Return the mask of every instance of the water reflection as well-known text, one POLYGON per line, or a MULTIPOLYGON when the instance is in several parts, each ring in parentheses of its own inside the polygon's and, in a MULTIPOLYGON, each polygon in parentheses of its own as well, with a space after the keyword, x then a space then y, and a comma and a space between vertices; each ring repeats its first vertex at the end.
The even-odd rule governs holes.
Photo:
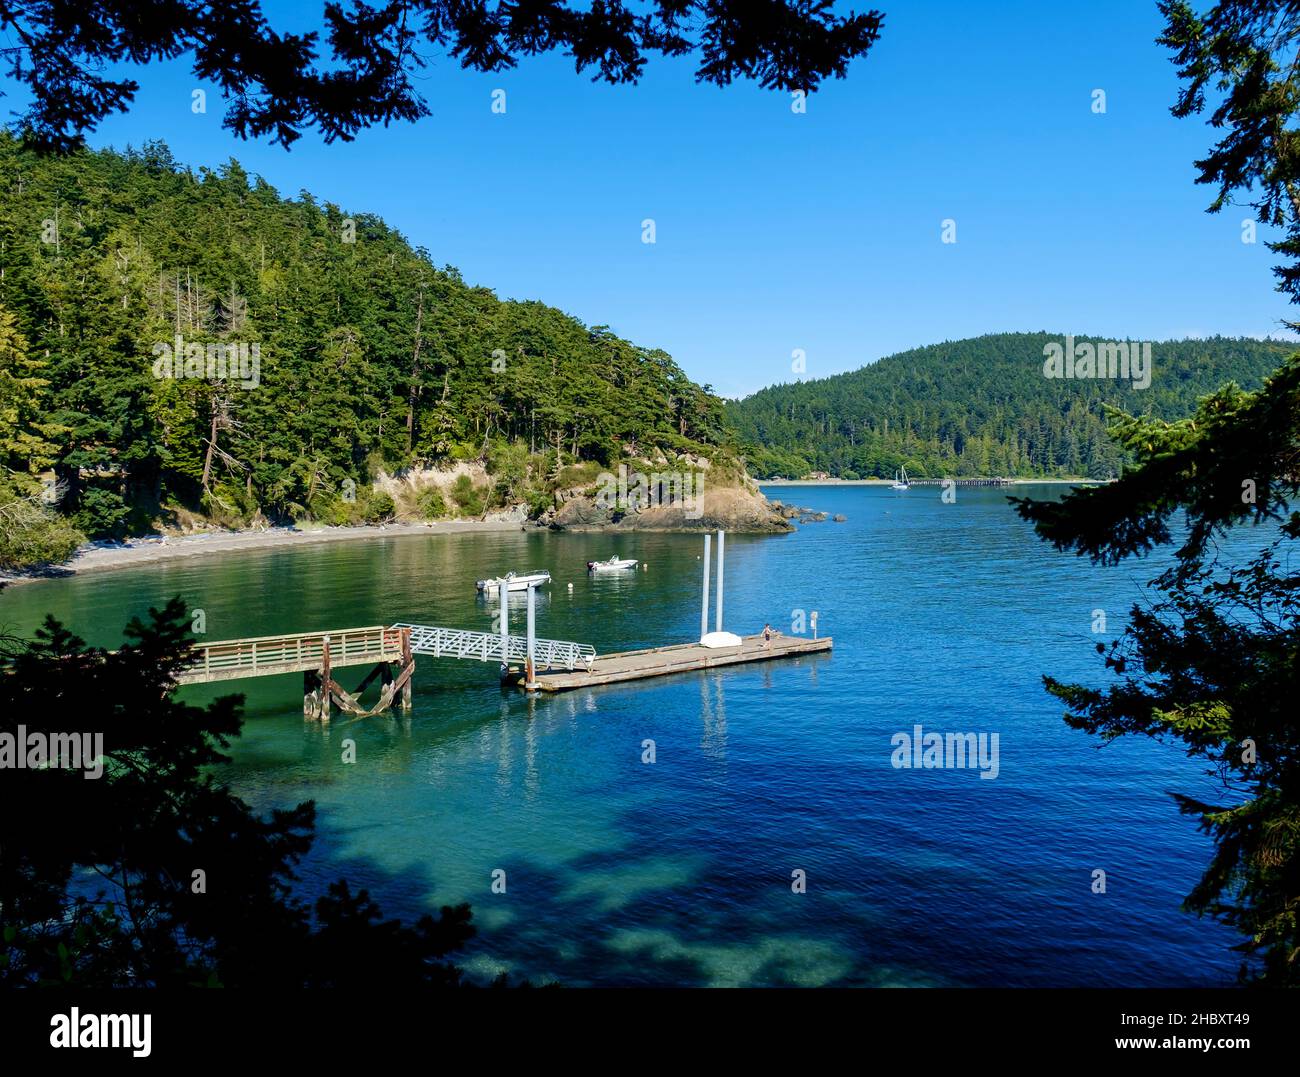
POLYGON ((727 735, 724 675, 720 672, 700 675, 700 684, 702 733, 700 743, 701 750, 712 759, 721 762, 726 760, 727 735))
MULTIPOLYGON (((444 903, 471 901, 480 930, 468 966, 578 984, 968 983, 1049 986, 1103 982, 1186 984, 1233 976, 1232 932, 1182 916, 1177 907, 1209 855, 1205 841, 1158 791, 1193 788, 1186 760, 1148 745, 1115 744, 1104 753, 1064 724, 1040 685, 1043 672, 1081 680, 1097 674, 1090 649, 1079 646, 1077 611, 1131 606, 1132 574, 1105 572, 1047 550, 1016 521, 999 492, 963 494, 959 516, 932 499, 889 500, 861 487, 800 495, 850 519, 773 538, 727 538, 728 626, 757 628, 783 610, 817 607, 838 645, 834 654, 534 698, 500 688, 495 663, 419 658, 412 715, 304 724, 301 675, 240 683, 248 719, 223 774, 259 812, 317 800, 319 845, 301 871, 306 897, 341 875, 370 888, 389 915, 414 918, 444 903), (942 717, 962 728, 1002 728, 1019 751, 996 782, 960 782, 968 773, 893 771, 881 750, 893 731, 942 717), (1144 886, 1107 905, 1078 900, 1078 865, 1101 855, 1144 886), (492 896, 487 885, 493 867, 509 871, 510 893, 492 896), (658 744, 659 766, 643 765, 638 747, 647 736, 658 744), (790 893, 791 867, 808 870, 808 894, 790 893), (342 739, 357 741, 357 763, 341 763, 342 739), (826 564, 869 566, 869 571, 828 574, 826 564)), ((510 565, 547 568, 555 577, 542 602, 538 635, 589 642, 603 653, 696 638, 699 626, 699 536, 643 534, 611 536, 509 533, 420 537, 274 551, 44 582, 0 592, 2 619, 26 632, 51 610, 96 645, 118 646, 124 621, 178 592, 206 610, 213 639, 405 621, 482 628, 495 605, 476 598, 472 582, 510 565), (648 560, 653 571, 589 578, 584 563, 616 553, 648 560)), ((230 689, 194 687, 185 696, 200 704, 230 689)), ((522 593, 511 595, 512 627, 522 624, 522 593)))

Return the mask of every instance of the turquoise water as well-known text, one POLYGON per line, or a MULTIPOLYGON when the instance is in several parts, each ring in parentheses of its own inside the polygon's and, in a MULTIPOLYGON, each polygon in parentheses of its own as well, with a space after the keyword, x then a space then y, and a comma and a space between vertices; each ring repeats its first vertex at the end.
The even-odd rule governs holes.
MULTIPOLYGON (((1178 911, 1210 855, 1210 844, 1174 808, 1168 789, 1214 798, 1217 787, 1174 747, 1144 741, 1107 746, 1067 728, 1039 676, 1100 680, 1094 642, 1112 638, 1155 569, 1149 562, 1103 571, 1041 544, 1005 503, 1005 491, 962 488, 951 506, 933 489, 839 488, 775 490, 781 498, 849 517, 778 537, 727 536, 726 628, 746 634, 769 622, 788 633, 799 611, 817 610, 834 654, 531 699, 498 685, 494 665, 420 658, 412 714, 310 725, 302 719, 300 675, 245 682, 247 723, 227 776, 261 810, 314 797, 319 809, 317 846, 301 873, 312 893, 340 874, 373 890, 389 915, 413 916, 444 903, 471 901, 480 933, 463 962, 476 978, 499 973, 578 984, 1190 985, 1231 981, 1233 933, 1178 911), (985 781, 975 769, 894 769, 892 737, 919 724, 927 731, 999 733, 999 776, 985 781), (1105 610, 1110 633, 1092 634, 1093 610, 1105 610), (356 741, 357 762, 342 763, 344 738, 356 741), (1107 872, 1107 893, 1091 892, 1096 869, 1107 872), (806 893, 792 892, 792 872, 806 872, 806 893), (656 763, 642 763, 644 740, 655 741, 656 763), (506 893, 492 893, 495 870, 505 871, 506 893)), ((474 595, 473 580, 508 569, 549 568, 555 579, 538 608, 539 634, 619 650, 689 640, 698 634, 701 538, 682 535, 574 535, 513 533, 406 537, 226 555, 14 587, 0 594, 0 624, 27 632, 48 609, 96 644, 114 645, 127 618, 178 593, 206 613, 208 639, 408 621, 491 629, 492 608, 474 595), (644 560, 646 572, 589 579, 584 562, 615 553, 644 560)), ((346 669, 341 681, 352 687, 366 671, 346 669)))

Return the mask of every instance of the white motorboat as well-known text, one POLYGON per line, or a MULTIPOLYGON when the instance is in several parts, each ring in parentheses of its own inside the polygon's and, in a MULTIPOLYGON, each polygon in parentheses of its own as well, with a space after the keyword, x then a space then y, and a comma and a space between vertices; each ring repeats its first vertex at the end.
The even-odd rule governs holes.
POLYGON ((890 489, 905 491, 911 488, 906 472, 905 467, 900 467, 897 473, 895 481, 892 485, 890 489))
POLYGON ((617 557, 613 557, 604 561, 591 561, 587 563, 588 571, 592 573, 633 569, 638 565, 638 559, 621 559, 617 557))
POLYGON ((552 579, 548 570, 536 570, 530 573, 523 573, 509 572, 503 577, 481 579, 476 582, 477 591, 498 594, 501 582, 506 581, 508 591, 525 591, 531 586, 538 586, 549 583, 552 579))

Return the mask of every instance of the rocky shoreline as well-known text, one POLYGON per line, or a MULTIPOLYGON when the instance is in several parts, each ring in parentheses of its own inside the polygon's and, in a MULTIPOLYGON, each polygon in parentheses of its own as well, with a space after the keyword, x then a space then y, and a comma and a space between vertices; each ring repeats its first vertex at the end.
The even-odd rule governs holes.
POLYGON ((560 531, 634 531, 693 532, 723 530, 736 533, 771 534, 788 532, 793 529, 786 517, 754 487, 724 487, 719 489, 707 489, 696 498, 665 504, 655 504, 623 510, 603 504, 599 497, 588 492, 571 491, 557 496, 559 504, 541 517, 538 524, 560 531))
POLYGON ((779 501, 770 502, 775 512, 787 520, 796 520, 802 524, 824 522, 829 518, 837 523, 846 522, 847 518, 842 514, 837 514, 830 516, 825 511, 785 504, 779 501))

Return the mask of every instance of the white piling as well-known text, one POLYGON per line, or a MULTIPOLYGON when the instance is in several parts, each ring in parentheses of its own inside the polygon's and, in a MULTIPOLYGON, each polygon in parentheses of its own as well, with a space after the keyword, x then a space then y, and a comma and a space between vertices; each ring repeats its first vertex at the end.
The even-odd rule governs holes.
POLYGON ((508 653, 509 629, 508 616, 508 582, 503 578, 499 584, 499 608, 501 651, 501 661, 503 677, 509 671, 508 653))
POLYGON ((719 528, 718 535, 718 561, 716 591, 716 625, 715 630, 719 632, 723 631, 723 591, 724 569, 724 544, 725 532, 719 528))
POLYGON ((701 619, 701 640, 708 632, 708 624, 710 585, 711 535, 705 533, 704 540, 703 575, 703 593, 701 619))
POLYGON ((531 689, 536 688, 535 673, 535 584, 529 583, 527 591, 527 641, 525 681, 526 688, 531 689))

